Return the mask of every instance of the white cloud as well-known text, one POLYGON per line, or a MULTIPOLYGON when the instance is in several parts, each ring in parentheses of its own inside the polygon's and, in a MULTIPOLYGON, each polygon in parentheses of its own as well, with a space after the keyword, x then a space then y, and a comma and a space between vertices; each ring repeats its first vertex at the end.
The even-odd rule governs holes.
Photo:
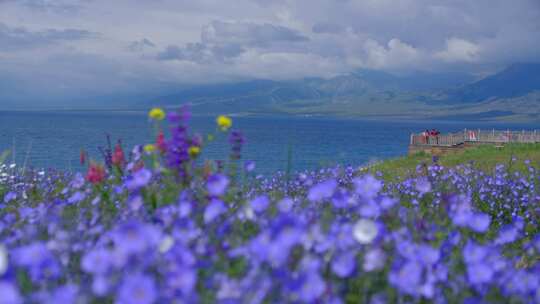
POLYGON ((384 46, 373 40, 369 39, 365 42, 364 48, 367 56, 365 63, 369 68, 398 69, 416 66, 418 63, 419 55, 421 51, 408 44, 403 42, 396 38, 393 38, 384 46))
POLYGON ((472 42, 462 39, 453 37, 446 40, 446 49, 435 54, 435 57, 443 60, 447 62, 474 62, 480 59, 479 55, 481 50, 480 46, 472 42))

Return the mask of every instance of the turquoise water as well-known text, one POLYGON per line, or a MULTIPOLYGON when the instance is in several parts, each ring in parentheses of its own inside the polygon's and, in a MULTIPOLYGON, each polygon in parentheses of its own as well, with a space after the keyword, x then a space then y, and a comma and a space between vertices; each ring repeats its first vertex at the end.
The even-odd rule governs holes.
MULTIPOLYGON (((525 130, 540 129, 540 124, 477 123, 469 122, 389 122, 306 117, 235 117, 234 128, 243 131, 247 139, 243 154, 243 160, 254 160, 257 165, 257 172, 266 173, 286 169, 288 151, 291 147, 293 170, 314 169, 323 166, 338 164, 359 166, 368 162, 394 157, 406 154, 410 133, 419 132, 427 128, 436 128, 443 132, 453 132, 469 128, 487 128, 525 130)), ((81 170, 78 159, 80 150, 85 149, 95 158, 99 157, 98 147, 106 144, 105 136, 109 133, 113 140, 122 139, 125 147, 147 143, 153 141, 152 129, 145 113, 107 112, 0 112, 0 151, 16 148, 8 160, 38 168, 52 168, 74 170, 81 170)), ((213 159, 221 159, 226 157, 229 148, 225 138, 220 138, 205 148, 206 156, 213 159)), ((215 130, 214 117, 204 116, 194 116, 191 124, 192 130, 207 134, 215 130)))

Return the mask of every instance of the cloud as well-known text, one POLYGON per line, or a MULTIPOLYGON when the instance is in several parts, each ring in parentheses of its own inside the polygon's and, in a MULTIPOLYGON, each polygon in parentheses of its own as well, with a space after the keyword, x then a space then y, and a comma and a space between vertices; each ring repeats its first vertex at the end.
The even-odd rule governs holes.
POLYGON ((294 30, 280 25, 274 25, 267 23, 259 24, 248 22, 231 22, 213 21, 212 23, 204 27, 201 36, 202 43, 218 45, 233 44, 254 47, 266 47, 278 43, 291 43, 308 41, 309 38, 294 30))
POLYGON ((182 47, 175 45, 169 45, 162 51, 157 54, 157 59, 164 61, 169 60, 192 61, 198 63, 209 63, 214 62, 231 63, 231 60, 239 56, 248 49, 252 48, 275 51, 280 48, 290 48, 290 44, 305 42, 310 41, 307 37, 294 30, 281 26, 266 24, 258 24, 246 22, 230 22, 214 21, 203 27, 200 37, 201 42, 188 43, 182 47))
POLYGON ((435 57, 439 58, 447 62, 474 62, 478 60, 481 48, 476 44, 472 42, 462 39, 453 37, 446 40, 446 49, 442 51, 435 54, 435 57))
POLYGON ((127 49, 132 52, 142 52, 150 48, 155 48, 156 46, 153 42, 146 38, 144 38, 139 40, 131 42, 128 46, 127 49))
POLYGON ((47 11, 57 13, 73 13, 78 12, 81 7, 82 7, 78 0, 0 0, 1 5, 2 1, 7 3, 10 2, 16 3, 21 6, 34 10, 41 11, 47 11))
POLYGON ((31 49, 47 46, 60 43, 94 38, 99 35, 85 30, 73 29, 65 29, 61 30, 53 29, 49 29, 38 31, 31 31, 23 27, 10 27, 0 22, 0 51, 15 51, 31 49))
POLYGON ((399 39, 393 38, 384 46, 373 40, 367 40, 365 43, 364 48, 367 57, 365 63, 369 68, 397 68, 412 67, 417 65, 419 57, 421 51, 408 44, 401 41, 399 39))
POLYGON ((78 87, 85 92, 94 92, 129 90, 129 83, 135 83, 141 90, 164 83, 183 84, 228 81, 257 78, 286 79, 317 76, 325 77, 366 68, 390 71, 464 71, 478 73, 496 70, 515 62, 540 62, 540 39, 535 39, 540 31, 540 5, 537 0, 460 0, 452 1, 430 0, 209 0, 187 1, 165 0, 156 1, 125 0, 0 0, 0 70, 24 80, 25 86, 48 90, 63 84, 57 95, 64 91, 76 96, 78 87))
POLYGON ((321 23, 316 23, 312 26, 312 30, 314 33, 321 34, 337 34, 344 31, 344 28, 336 23, 320 22, 321 23))

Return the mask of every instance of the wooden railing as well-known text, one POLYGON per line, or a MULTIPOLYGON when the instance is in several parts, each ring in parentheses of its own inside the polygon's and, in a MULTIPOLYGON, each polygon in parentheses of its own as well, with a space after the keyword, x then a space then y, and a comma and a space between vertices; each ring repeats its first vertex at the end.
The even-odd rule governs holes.
POLYGON ((468 142, 491 143, 540 143, 540 132, 536 130, 532 131, 512 131, 508 130, 504 131, 496 130, 479 130, 481 129, 471 130, 466 129, 462 132, 445 134, 441 134, 437 136, 425 136, 422 134, 411 134, 410 143, 412 145, 448 146, 454 146, 468 142))

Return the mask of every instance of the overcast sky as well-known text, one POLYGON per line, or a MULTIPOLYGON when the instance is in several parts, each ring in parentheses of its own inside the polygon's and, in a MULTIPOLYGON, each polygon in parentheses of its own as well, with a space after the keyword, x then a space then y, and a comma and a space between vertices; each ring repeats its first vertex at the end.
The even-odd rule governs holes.
POLYGON ((131 0, 0 0, 0 96, 6 98, 38 93, 45 96, 89 95, 155 89, 163 85, 230 81, 255 78, 288 79, 315 76, 327 77, 363 68, 400 72, 421 70, 442 71, 468 71, 479 74, 494 71, 514 62, 540 62, 540 0, 271 0, 131 0))

